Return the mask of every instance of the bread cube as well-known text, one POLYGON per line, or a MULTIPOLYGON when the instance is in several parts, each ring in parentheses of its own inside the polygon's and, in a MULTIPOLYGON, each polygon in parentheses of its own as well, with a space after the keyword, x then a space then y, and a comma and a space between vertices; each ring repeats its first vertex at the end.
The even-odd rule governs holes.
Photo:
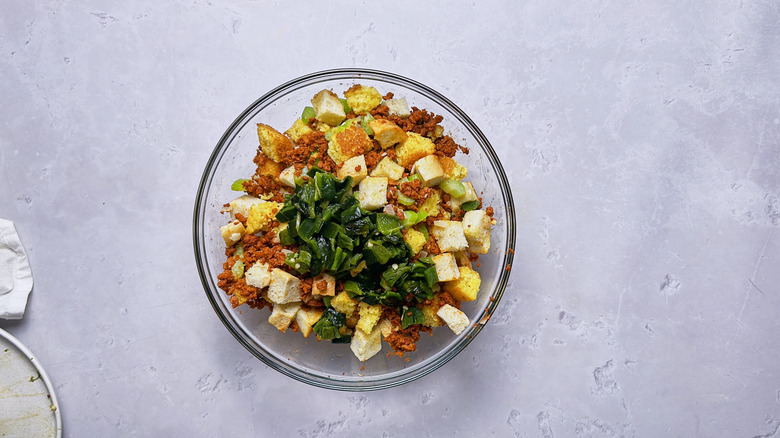
POLYGON ((266 201, 252 206, 247 217, 246 226, 246 230, 247 234, 254 234, 263 231, 268 231, 277 213, 281 208, 283 204, 270 201, 266 201))
POLYGON ((347 90, 344 94, 350 107, 355 114, 363 114, 367 113, 372 109, 379 105, 382 101, 382 97, 378 90, 373 87, 356 84, 347 90))
POLYGON ((395 161, 388 157, 384 157, 377 165, 372 171, 370 175, 376 177, 387 177, 388 179, 397 180, 403 176, 404 168, 396 163, 395 161))
POLYGON ((348 176, 352 176, 352 186, 355 186, 367 176, 367 167, 365 157, 365 155, 359 155, 346 160, 337 172, 337 177, 342 180, 348 176))
POLYGON ((342 291, 331 300, 331 306, 336 310, 341 313, 343 313, 349 317, 353 314, 357 306, 358 301, 350 297, 346 291, 342 291))
POLYGON ((373 137, 380 145, 383 150, 395 145, 403 142, 407 139, 407 135, 405 131, 392 121, 385 119, 376 119, 369 122, 369 126, 373 132, 373 137))
POLYGON ((410 113, 410 109, 405 97, 397 98, 385 100, 385 104, 389 109, 389 115, 396 115, 399 117, 404 118, 409 117, 410 113))
POLYGON ((306 309, 301 308, 297 312, 294 318, 302 335, 306 338, 313 332, 313 325, 317 323, 323 314, 323 310, 312 308, 306 309))
POLYGON ((359 201, 360 207, 369 210, 375 210, 384 207, 387 203, 387 197, 388 179, 385 177, 366 177, 359 183, 359 201))
POLYGON ((276 304, 284 304, 301 301, 300 279, 281 269, 275 268, 271 272, 271 277, 267 292, 269 301, 276 304))
POLYGON ((444 323, 440 317, 436 314, 441 305, 437 298, 435 301, 430 304, 423 304, 419 306, 421 308, 425 321, 421 324, 428 327, 437 327, 443 325, 444 323))
POLYGON ((271 279, 271 274, 269 265, 264 263, 255 263, 249 268, 245 272, 246 283, 260 289, 267 287, 270 283, 271 279))
POLYGON ((311 102, 316 114, 317 119, 331 126, 338 126, 346 117, 343 106, 336 94, 328 90, 322 90, 313 97, 311 102))
POLYGON ((260 146, 264 154, 277 163, 281 161, 285 153, 293 149, 293 145, 290 139, 270 126, 263 124, 257 124, 258 138, 259 138, 260 146))
POLYGON ((472 263, 469 257, 469 255, 467 251, 463 250, 464 251, 459 251, 455 253, 456 262, 458 266, 466 266, 471 267, 472 263))
POLYGON ((275 326, 279 331, 285 332, 295 317, 301 306, 301 303, 291 303, 289 304, 275 304, 271 314, 268 319, 269 323, 275 326))
POLYGON ((350 348, 357 358, 361 361, 365 361, 377 354, 381 349, 381 338, 382 334, 380 328, 375 328, 371 331, 367 333, 357 327, 354 333, 350 344, 350 348))
POLYGON ((415 255, 420 252, 424 245, 427 241, 423 233, 412 228, 411 228, 404 231, 404 239, 406 243, 411 251, 413 255, 415 255))
POLYGON ((291 188, 295 188, 295 170, 294 166, 290 166, 280 172, 279 178, 279 182, 283 185, 291 188))
POLYGON ((369 305, 363 302, 359 302, 358 306, 359 318, 356 328, 368 334, 372 330, 379 320, 382 314, 382 305, 369 305))
POLYGON ((244 226, 239 220, 234 220, 220 228, 221 234, 225 242, 226 246, 230 247, 240 240, 246 231, 244 226))
POLYGON ((465 236, 468 242, 470 252, 480 254, 487 254, 490 248, 491 226, 491 220, 484 210, 473 210, 465 213, 462 220, 465 236))
POLYGON ((394 326, 390 320, 386 318, 382 318, 376 325, 376 329, 379 329, 383 337, 387 337, 388 336, 398 329, 398 327, 394 326))
POLYGON ((454 298, 459 301, 473 301, 477 298, 481 283, 481 278, 478 272, 472 269, 468 266, 458 266, 459 278, 455 280, 447 282, 443 284, 443 289, 450 294, 454 298))
POLYGON ((239 213, 246 219, 249 215, 249 211, 253 205, 265 202, 261 199, 250 195, 243 195, 229 202, 227 207, 223 208, 222 213, 230 213, 231 219, 236 219, 236 214, 239 213))
POLYGON ((439 157, 440 164, 444 172, 446 178, 459 181, 465 178, 468 172, 466 167, 462 166, 455 159, 444 156, 439 157))
POLYGON ((308 126, 308 123, 304 121, 299 117, 294 123, 285 133, 287 136, 295 142, 298 143, 303 136, 309 134, 313 132, 313 129, 308 126))
POLYGON ((435 265, 438 281, 443 282, 451 281, 459 278, 459 270, 453 253, 446 252, 432 257, 432 261, 435 265))
POLYGON ((423 180, 424 185, 429 187, 438 185, 440 183, 445 180, 445 174, 437 156, 435 155, 428 155, 421 158, 414 163, 413 167, 413 171, 417 173, 423 180))
POLYGON ((441 318, 456 335, 461 333, 469 326, 469 318, 460 310, 448 304, 444 304, 437 312, 437 316, 441 318))
POLYGON ((458 198, 452 197, 450 199, 447 203, 454 215, 460 212, 460 206, 466 202, 475 201, 479 200, 475 190, 471 182, 463 182, 464 187, 466 191, 464 195, 458 198))
POLYGON ((421 158, 435 153, 435 145, 431 139, 422 136, 416 133, 408 132, 406 140, 395 147, 397 163, 402 166, 410 169, 415 162, 421 158))
POLYGON ((331 275, 324 272, 313 278, 312 295, 327 296, 335 297, 335 290, 336 282, 335 278, 331 275))
POLYGON ((442 252, 454 252, 466 249, 468 245, 463 229, 463 224, 457 221, 443 220, 436 220, 430 230, 430 233, 435 237, 437 244, 442 252))
POLYGON ((267 158, 259 162, 256 172, 259 175, 263 175, 268 176, 277 180, 282 170, 282 165, 276 162, 269 158, 267 158))
POLYGON ((365 131, 358 125, 353 124, 342 131, 333 133, 328 144, 328 155, 339 165, 350 158, 358 156, 370 151, 373 147, 373 142, 365 131))
POLYGON ((438 216, 440 211, 441 195, 439 189, 434 189, 430 196, 419 206, 419 211, 425 211, 429 217, 434 217, 438 216))

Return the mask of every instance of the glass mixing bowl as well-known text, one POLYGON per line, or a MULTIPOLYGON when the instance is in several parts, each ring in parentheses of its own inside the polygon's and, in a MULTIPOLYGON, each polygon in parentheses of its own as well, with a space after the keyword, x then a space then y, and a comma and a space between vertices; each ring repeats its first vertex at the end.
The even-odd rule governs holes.
POLYGON ((196 262, 204 289, 215 311, 227 328, 243 346, 264 363, 283 374, 312 385, 339 390, 361 391, 387 388, 415 380, 441 367, 474 340, 497 307, 505 289, 510 272, 507 267, 513 259, 515 234, 515 215, 510 188, 499 159, 485 136, 469 117, 447 98, 423 84, 395 74, 366 69, 339 69, 313 73, 290 81, 268 92, 243 111, 222 136, 207 163, 197 192, 193 229, 196 262), (281 333, 267 321, 269 309, 232 308, 226 294, 217 287, 217 275, 223 271, 225 245, 218 228, 230 219, 219 212, 222 206, 241 194, 230 190, 235 179, 251 177, 256 169, 253 161, 258 145, 256 123, 264 123, 283 131, 290 127, 313 96, 322 89, 330 89, 340 94, 354 84, 376 87, 383 95, 391 91, 397 98, 405 97, 409 105, 443 116, 444 132, 471 151, 467 156, 459 152, 455 158, 469 169, 466 181, 471 181, 483 200, 483 208, 493 206, 496 224, 493 228, 490 253, 480 256, 481 288, 477 300, 463 303, 462 308, 473 323, 458 336, 445 326, 434 329, 432 337, 423 333, 415 351, 402 358, 389 353, 389 346, 383 342, 383 350, 364 363, 355 358, 348 345, 316 340, 316 335, 305 338, 298 333, 281 333))

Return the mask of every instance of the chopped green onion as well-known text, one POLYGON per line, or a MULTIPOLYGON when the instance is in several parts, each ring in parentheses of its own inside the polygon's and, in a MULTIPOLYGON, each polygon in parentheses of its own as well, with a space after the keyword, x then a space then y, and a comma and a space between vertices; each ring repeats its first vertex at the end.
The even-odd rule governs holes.
POLYGON ((459 181, 447 179, 440 183, 439 187, 445 192, 456 198, 462 197, 466 193, 466 189, 463 183, 459 181))
POLYGON ((352 112, 352 110, 348 102, 345 98, 340 98, 341 103, 342 103, 345 114, 352 112))
POLYGON ((479 208, 480 203, 477 199, 473 201, 466 202, 462 204, 461 204, 460 208, 464 211, 470 211, 479 208))
POLYGON ((429 235, 427 227, 425 224, 419 224, 417 228, 417 230, 423 234, 427 242, 428 239, 429 241, 429 235))
POLYGON ((310 119, 314 118, 316 117, 316 113, 313 107, 307 106, 303 110, 301 118, 302 120, 303 121, 308 123, 310 119))
POLYGON ((244 264, 241 260, 237 260, 239 261, 236 261, 231 269, 234 279, 234 280, 238 280, 242 278, 244 274, 244 264))
POLYGON ((231 186, 231 190, 236 191, 245 191, 244 185, 243 184, 248 181, 251 181, 248 179, 237 179, 237 180, 233 182, 231 186))
POLYGON ((397 191, 397 198, 399 202, 403 205, 408 206, 414 205, 415 201, 411 198, 403 194, 399 191, 398 193, 397 191))
POLYGON ((361 117, 361 128, 368 134, 366 135, 373 136, 374 134, 373 129, 370 127, 369 122, 375 120, 373 116, 369 114, 368 114, 361 117))

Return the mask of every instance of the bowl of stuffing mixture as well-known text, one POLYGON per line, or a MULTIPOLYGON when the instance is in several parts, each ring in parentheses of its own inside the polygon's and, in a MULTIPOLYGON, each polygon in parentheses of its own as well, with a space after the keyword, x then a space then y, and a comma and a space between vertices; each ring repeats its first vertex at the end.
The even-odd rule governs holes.
POLYGON ((197 266, 208 299, 227 329, 250 352, 273 369, 305 383, 332 389, 359 391, 391 387, 417 379, 439 368, 473 341, 495 311, 506 288, 514 252, 515 216, 510 188, 501 163, 485 136, 469 117, 445 96, 418 82, 392 73, 362 69, 339 69, 313 73, 288 82, 264 94, 238 116, 219 141, 206 166, 197 193, 193 229, 197 266))

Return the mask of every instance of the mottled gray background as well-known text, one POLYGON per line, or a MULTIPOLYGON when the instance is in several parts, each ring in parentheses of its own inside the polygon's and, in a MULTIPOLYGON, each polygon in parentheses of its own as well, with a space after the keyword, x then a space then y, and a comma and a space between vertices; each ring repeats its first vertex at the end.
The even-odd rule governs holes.
POLYGON ((675 1, 351 2, 181 1, 115 2, 7 1, 0 12, 0 217, 14 220, 28 251, 36 283, 24 321, 0 323, 38 355, 56 385, 67 437, 102 436, 461 437, 776 437, 780 427, 780 198, 780 3, 773 1, 675 1), (407 386, 363 395, 310 388, 270 370, 235 342, 211 309, 197 277, 191 243, 191 216, 196 188, 205 162, 225 128, 245 107, 274 86, 310 71, 351 66, 385 69, 424 82, 458 103, 482 128, 505 163, 518 210, 518 248, 510 284, 499 311, 475 342, 440 370, 407 386))

